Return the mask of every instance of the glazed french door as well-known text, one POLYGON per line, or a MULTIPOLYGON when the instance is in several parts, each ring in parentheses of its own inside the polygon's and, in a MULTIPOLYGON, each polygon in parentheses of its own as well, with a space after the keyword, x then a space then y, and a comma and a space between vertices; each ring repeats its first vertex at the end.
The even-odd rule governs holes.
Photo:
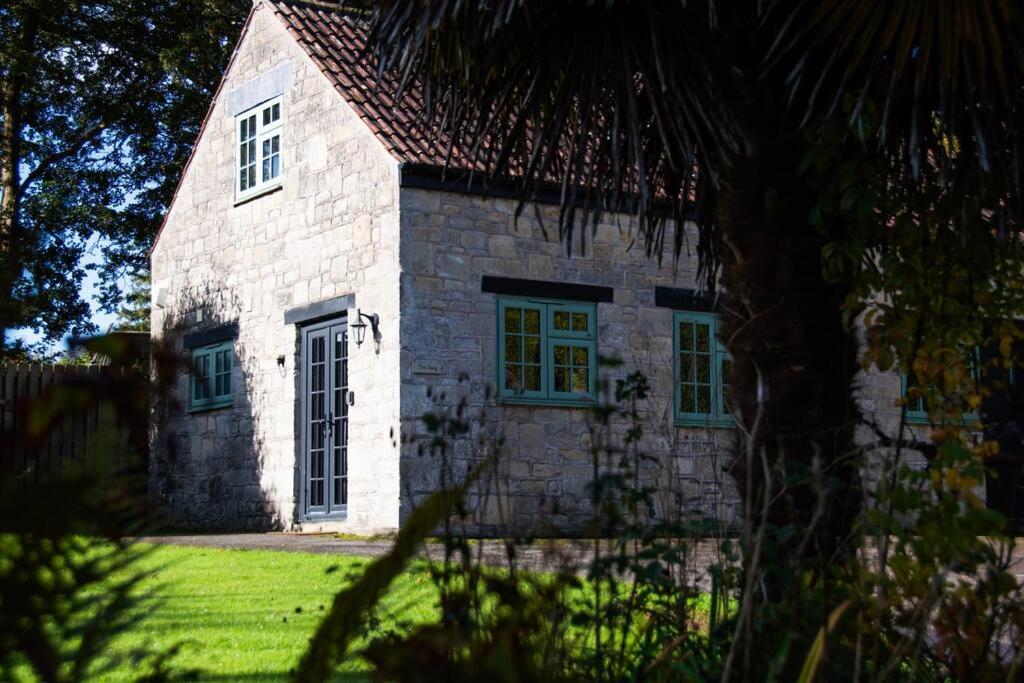
POLYGON ((306 516, 344 515, 348 499, 348 372, 347 359, 348 339, 346 322, 341 318, 304 329, 302 336, 302 461, 300 481, 303 510, 306 516))

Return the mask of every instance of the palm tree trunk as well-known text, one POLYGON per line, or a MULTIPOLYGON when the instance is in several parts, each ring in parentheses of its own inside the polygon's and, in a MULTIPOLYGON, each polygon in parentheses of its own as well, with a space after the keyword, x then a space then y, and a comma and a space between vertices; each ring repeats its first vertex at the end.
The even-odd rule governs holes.
MULTIPOLYGON (((846 288, 825 282, 822 273, 822 249, 826 238, 808 222, 815 197, 801 180, 798 162, 805 143, 770 91, 771 83, 748 87, 740 111, 745 113, 746 143, 723 178, 716 216, 722 241, 721 284, 728 296, 722 312, 722 340, 731 355, 730 404, 741 431, 731 470, 744 501, 747 538, 752 540, 763 527, 760 567, 768 568, 758 581, 764 600, 779 601, 796 578, 809 570, 817 576, 839 557, 860 507, 859 469, 853 437, 857 410, 851 394, 857 366, 857 342, 842 320, 846 288)), ((756 561, 748 548, 747 563, 756 561)))

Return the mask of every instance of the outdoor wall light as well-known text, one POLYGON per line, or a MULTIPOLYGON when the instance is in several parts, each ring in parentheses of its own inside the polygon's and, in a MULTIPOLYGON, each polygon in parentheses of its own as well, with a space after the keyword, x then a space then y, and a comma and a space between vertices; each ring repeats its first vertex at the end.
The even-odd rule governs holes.
POLYGON ((369 321, 376 347, 379 352, 382 337, 379 328, 379 317, 376 313, 372 314, 363 314, 358 308, 356 320, 350 327, 354 335, 357 347, 361 346, 365 338, 365 333, 367 325, 363 320, 364 319, 369 321))

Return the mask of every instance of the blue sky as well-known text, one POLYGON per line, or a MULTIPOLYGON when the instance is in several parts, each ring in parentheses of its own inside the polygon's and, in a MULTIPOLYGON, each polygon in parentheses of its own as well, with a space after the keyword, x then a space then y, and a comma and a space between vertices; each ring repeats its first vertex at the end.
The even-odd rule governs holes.
MULTIPOLYGON (((99 290, 99 280, 95 270, 87 270, 81 289, 81 297, 89 303, 92 310, 92 322, 97 325, 99 333, 106 332, 116 321, 116 314, 102 312, 96 300, 99 290)), ((43 336, 33 331, 26 329, 12 330, 5 335, 7 339, 19 339, 31 344, 39 342, 43 336)), ((101 259, 101 251, 97 242, 93 241, 91 247, 86 250, 81 262, 83 266, 98 265, 101 259)), ((66 337, 49 345, 46 350, 51 353, 67 351, 66 337)))

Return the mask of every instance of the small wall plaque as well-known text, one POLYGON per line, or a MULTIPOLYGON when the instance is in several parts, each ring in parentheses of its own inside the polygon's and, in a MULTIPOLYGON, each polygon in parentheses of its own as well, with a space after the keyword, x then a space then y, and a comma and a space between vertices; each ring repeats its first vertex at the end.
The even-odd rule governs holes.
POLYGON ((413 362, 412 372, 415 374, 424 375, 439 375, 444 374, 444 364, 440 361, 432 361, 418 360, 413 362))

